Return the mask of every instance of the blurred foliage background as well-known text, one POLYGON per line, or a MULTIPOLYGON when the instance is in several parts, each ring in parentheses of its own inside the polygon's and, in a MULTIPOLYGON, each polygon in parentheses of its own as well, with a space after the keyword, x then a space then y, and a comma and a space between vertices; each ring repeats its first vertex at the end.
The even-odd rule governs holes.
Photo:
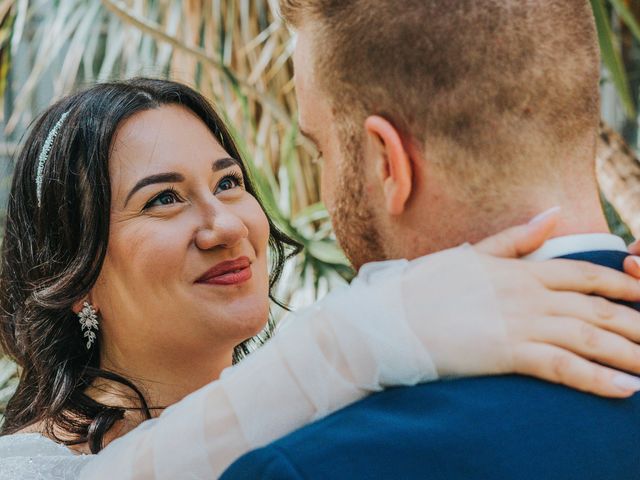
MULTIPOLYGON (((304 252, 288 264, 275 294, 294 308, 307 304, 352 276, 348 263, 337 246, 327 214, 319 200, 319 174, 313 146, 298 133, 291 61, 294 39, 277 14, 277 0, 0 0, 0 94, 2 127, 0 134, 0 206, 4 205, 11 174, 11 160, 28 125, 43 108, 66 93, 99 81, 128 78, 141 75, 175 79, 196 88, 216 104, 229 122, 257 182, 269 213, 283 230, 305 246, 304 252)), ((640 166, 635 155, 638 145, 638 93, 640 89, 640 26, 640 0, 590 0, 596 17, 603 56, 603 125, 597 165, 605 205, 613 230, 629 239, 640 232, 640 195, 640 166)), ((16 368, 9 360, 0 358, 0 415, 16 381, 16 368)))

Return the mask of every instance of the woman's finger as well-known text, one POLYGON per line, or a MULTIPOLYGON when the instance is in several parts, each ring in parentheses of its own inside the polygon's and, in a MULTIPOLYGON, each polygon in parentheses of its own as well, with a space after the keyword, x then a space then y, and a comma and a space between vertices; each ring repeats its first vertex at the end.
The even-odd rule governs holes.
POLYGON ((612 302, 601 297, 591 296, 570 292, 552 292, 548 298, 548 304, 545 308, 547 315, 555 317, 570 317, 585 321, 595 326, 623 336, 634 342, 640 343, 640 313, 632 308, 612 302))
POLYGON ((623 263, 625 273, 633 276, 636 278, 640 279, 640 257, 635 256, 631 255, 626 257, 623 263))
POLYGON ((541 262, 534 262, 526 263, 527 267, 546 288, 559 291, 572 291, 601 296, 613 299, 634 302, 640 300, 640 282, 631 276, 608 267, 599 266, 588 262, 572 260, 555 259, 541 262))
POLYGON ((530 340, 551 344, 572 352, 588 359, 597 361, 617 369, 640 374, 640 346, 618 334, 608 331, 590 323, 570 317, 547 317, 536 322, 535 332, 530 340))
POLYGON ((518 258, 532 252, 541 247, 544 242, 548 240, 559 219, 560 207, 554 207, 533 219, 529 224, 516 226, 503 231, 479 242, 474 246, 479 252, 495 256, 509 258, 518 258))
POLYGON ((595 363, 554 345, 535 343, 528 343, 517 348, 514 352, 515 369, 517 373, 533 376, 555 383, 559 383, 572 388, 602 396, 616 398, 626 398, 640 390, 640 379, 635 377, 595 363))

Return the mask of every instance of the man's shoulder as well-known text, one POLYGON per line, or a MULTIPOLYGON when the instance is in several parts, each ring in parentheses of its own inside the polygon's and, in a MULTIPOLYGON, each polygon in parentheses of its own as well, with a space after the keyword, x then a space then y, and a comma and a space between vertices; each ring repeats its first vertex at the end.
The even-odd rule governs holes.
MULTIPOLYGON (((466 427, 492 422, 493 427, 508 420, 509 425, 531 425, 531 415, 554 418, 560 416, 567 422, 580 417, 580 424, 589 424, 597 419, 584 419, 580 412, 594 410, 603 415, 626 418, 633 413, 640 413, 640 394, 630 399, 609 399, 578 391, 559 385, 520 375, 506 375, 437 381, 412 387, 392 388, 368 397, 282 439, 282 446, 305 436, 321 434, 325 429, 332 431, 347 429, 365 423, 375 423, 377 428, 389 428, 388 422, 398 427, 404 419, 410 424, 403 427, 425 430, 427 425, 445 424, 448 431, 455 430, 457 426, 466 434, 472 433, 466 427), (469 414, 474 416, 472 424, 467 423, 469 414)), ((640 425, 640 414, 637 420, 640 425)))
POLYGON ((344 432, 337 442, 373 442, 377 439, 386 443, 389 434, 409 435, 413 432, 423 440, 433 438, 440 445, 449 436, 459 442, 477 440, 484 436, 493 438, 496 433, 520 435, 525 431, 531 434, 545 434, 540 422, 550 422, 584 435, 591 435, 595 428, 606 423, 611 428, 628 426, 630 421, 640 428, 640 395, 624 400, 603 398, 532 378, 516 375, 505 375, 440 381, 412 387, 390 389, 367 398, 284 438, 278 443, 284 448, 297 448, 311 436, 328 436, 334 438, 337 432, 344 432), (360 436, 364 426, 368 434, 360 436))
MULTIPOLYGON (((617 465, 623 475, 632 469, 640 475, 640 462, 629 451, 640 446, 640 395, 626 400, 605 399, 527 377, 511 376, 485 377, 436 382, 408 388, 390 389, 367 398, 324 419, 301 429, 254 453, 237 463, 229 472, 248 464, 305 473, 261 478, 322 478, 325 474, 337 478, 359 478, 358 472, 367 472, 366 478, 387 478, 391 475, 428 470, 432 478, 449 478, 452 473, 469 478, 500 475, 504 478, 535 478, 542 475, 548 478, 573 478, 570 474, 583 475, 601 471, 602 465, 617 465), (548 477, 550 472, 557 472, 558 477, 548 477)), ((232 475, 226 478, 242 478, 232 475)))

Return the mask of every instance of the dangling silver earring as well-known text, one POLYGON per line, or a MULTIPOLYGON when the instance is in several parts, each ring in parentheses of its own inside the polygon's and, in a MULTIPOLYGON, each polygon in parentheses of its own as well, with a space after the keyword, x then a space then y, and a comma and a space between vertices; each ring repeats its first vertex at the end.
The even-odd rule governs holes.
POLYGON ((86 348, 90 350, 97 337, 96 332, 98 331, 99 327, 97 312, 89 302, 84 302, 82 310, 78 314, 79 319, 84 336, 87 339, 86 348))

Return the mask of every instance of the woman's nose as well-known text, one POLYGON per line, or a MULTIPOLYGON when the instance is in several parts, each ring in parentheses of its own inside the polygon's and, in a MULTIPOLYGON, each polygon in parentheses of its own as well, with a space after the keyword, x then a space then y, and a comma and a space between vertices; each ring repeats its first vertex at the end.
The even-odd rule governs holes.
POLYGON ((223 206, 219 206, 214 212, 209 212, 207 221, 203 225, 196 233, 195 238, 195 243, 198 248, 204 250, 208 250, 216 247, 231 248, 235 246, 248 236, 249 232, 247 227, 240 217, 229 209, 223 206))

